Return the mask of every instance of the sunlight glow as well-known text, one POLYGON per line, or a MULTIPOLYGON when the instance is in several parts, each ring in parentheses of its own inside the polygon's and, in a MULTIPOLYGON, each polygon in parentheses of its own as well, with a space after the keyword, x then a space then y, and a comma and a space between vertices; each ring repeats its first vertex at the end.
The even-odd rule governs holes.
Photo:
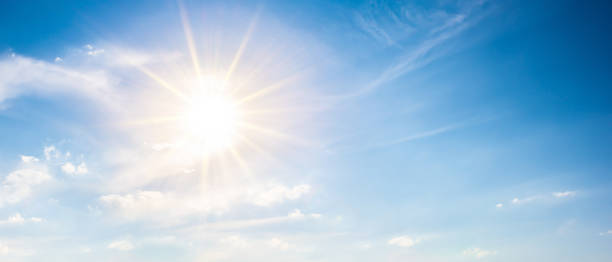
POLYGON ((215 94, 208 93, 196 96, 186 109, 182 118, 182 126, 183 130, 190 140, 203 145, 206 153, 216 152, 230 147, 234 142, 237 131, 237 124, 240 120, 240 112, 231 99, 219 93, 215 94))

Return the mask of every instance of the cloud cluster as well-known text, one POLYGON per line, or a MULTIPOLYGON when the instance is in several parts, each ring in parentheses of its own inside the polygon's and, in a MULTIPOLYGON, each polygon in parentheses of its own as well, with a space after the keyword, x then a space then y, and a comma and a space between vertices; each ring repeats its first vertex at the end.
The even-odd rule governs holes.
POLYGON ((6 204, 12 204, 17 203, 31 196, 36 186, 37 186, 53 179, 45 170, 29 169, 21 169, 12 172, 1 182, 0 189, 0 207, 6 204))

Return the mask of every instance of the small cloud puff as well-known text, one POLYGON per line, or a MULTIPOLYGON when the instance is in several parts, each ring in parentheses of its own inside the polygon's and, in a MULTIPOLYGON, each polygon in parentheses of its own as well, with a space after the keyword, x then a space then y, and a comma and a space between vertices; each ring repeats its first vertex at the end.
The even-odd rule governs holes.
POLYGON ((129 251, 133 249, 135 247, 133 243, 127 240, 118 240, 113 242, 112 242, 107 246, 109 249, 113 249, 121 251, 129 251))
POLYGON ((300 211, 302 210, 297 209, 293 209, 295 210, 287 215, 289 216, 287 217, 296 219, 299 218, 303 218, 304 216, 304 214, 300 211))
POLYGON ((566 191, 562 192, 554 192, 552 195, 557 198, 559 198, 572 197, 576 195, 576 191, 566 191))
MULTIPOLYGON (((21 225, 27 222, 27 220, 19 213, 15 213, 14 215, 10 216, 6 219, 4 220, 0 220, 0 225, 21 225)), ((41 218, 36 217, 32 217, 28 220, 35 223, 39 223, 43 221, 43 219, 41 218)))
POLYGON ((277 238, 271 238, 267 243, 269 247, 282 250, 286 250, 292 247, 291 246, 288 242, 287 242, 281 239, 277 238))
POLYGON ((286 200, 293 200, 297 199, 310 192, 310 185, 304 184, 296 186, 291 188, 281 185, 276 184, 271 186, 266 190, 261 191, 257 192, 254 190, 250 193, 249 202, 250 202, 258 206, 269 206, 273 204, 280 203, 286 200))
POLYGON ((91 56, 95 56, 104 52, 104 49, 95 49, 92 45, 88 44, 83 47, 87 50, 87 54, 91 56))
POLYGON ((39 159, 33 156, 29 156, 21 155, 20 157, 22 162, 25 163, 32 163, 39 162, 39 159))
POLYGON ((421 241, 418 239, 414 239, 408 236, 399 236, 397 237, 391 238, 387 243, 390 245, 394 245, 400 247, 411 247, 415 245, 421 241))
POLYGON ((497 251, 484 250, 479 248, 470 248, 465 250, 464 249, 463 254, 464 256, 473 257, 477 259, 480 259, 489 256, 498 254, 497 253, 497 251))
POLYGON ((64 173, 72 175, 80 175, 88 173, 88 170, 86 164, 83 162, 77 166, 75 167, 72 163, 68 162, 65 163, 65 164, 61 166, 61 169, 64 173))
POLYGON ((497 208, 502 208, 503 206, 503 204, 501 203, 499 203, 497 204, 496 205, 497 208))

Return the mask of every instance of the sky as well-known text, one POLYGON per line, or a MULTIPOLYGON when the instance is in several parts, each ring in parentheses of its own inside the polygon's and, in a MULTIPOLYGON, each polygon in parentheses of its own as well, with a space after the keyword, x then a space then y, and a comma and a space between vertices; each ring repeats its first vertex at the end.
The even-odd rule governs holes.
POLYGON ((422 1, 201 1, 189 0, 139 1, 7 1, 0 2, 0 261, 89 261, 93 262, 172 261, 352 261, 502 261, 612 261, 612 43, 611 5, 605 1, 444 0, 422 1))

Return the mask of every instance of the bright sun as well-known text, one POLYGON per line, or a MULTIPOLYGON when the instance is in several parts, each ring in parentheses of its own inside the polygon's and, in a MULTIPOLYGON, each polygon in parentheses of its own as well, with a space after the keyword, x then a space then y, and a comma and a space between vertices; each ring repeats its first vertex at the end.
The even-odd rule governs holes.
POLYGON ((196 97, 189 105, 184 113, 182 126, 188 137, 202 144, 207 152, 215 152, 231 147, 237 134, 237 125, 240 118, 240 112, 231 99, 221 94, 208 94, 196 97))
POLYGON ((266 148, 259 145, 261 141, 271 141, 275 139, 302 145, 302 141, 269 126, 272 122, 263 120, 265 114, 277 114, 282 111, 274 107, 258 108, 266 103, 256 101, 280 88, 289 86, 299 79, 303 74, 299 72, 276 79, 258 76, 264 67, 254 66, 252 71, 238 71, 241 57, 250 37, 254 20, 233 57, 228 60, 227 68, 218 68, 217 55, 202 66, 188 21, 183 10, 181 15, 183 19, 183 25, 193 69, 188 69, 180 62, 168 68, 158 68, 163 72, 159 75, 142 64, 134 63, 136 67, 177 99, 170 101, 160 101, 154 105, 158 115, 149 119, 130 121, 133 125, 157 125, 162 127, 151 135, 153 140, 166 140, 159 143, 167 146, 168 150, 191 156, 195 159, 201 158, 201 172, 204 176, 213 168, 225 168, 227 158, 233 159, 246 173, 250 173, 248 165, 242 156, 245 152, 255 152, 268 156, 266 148))
POLYGON ((213 77, 208 76, 199 81, 202 83, 196 87, 197 93, 192 96, 181 117, 181 125, 184 133, 188 139, 202 146, 205 153, 219 152, 232 146, 236 139, 238 126, 241 116, 241 112, 231 97, 224 93, 226 87, 222 82, 213 77))

